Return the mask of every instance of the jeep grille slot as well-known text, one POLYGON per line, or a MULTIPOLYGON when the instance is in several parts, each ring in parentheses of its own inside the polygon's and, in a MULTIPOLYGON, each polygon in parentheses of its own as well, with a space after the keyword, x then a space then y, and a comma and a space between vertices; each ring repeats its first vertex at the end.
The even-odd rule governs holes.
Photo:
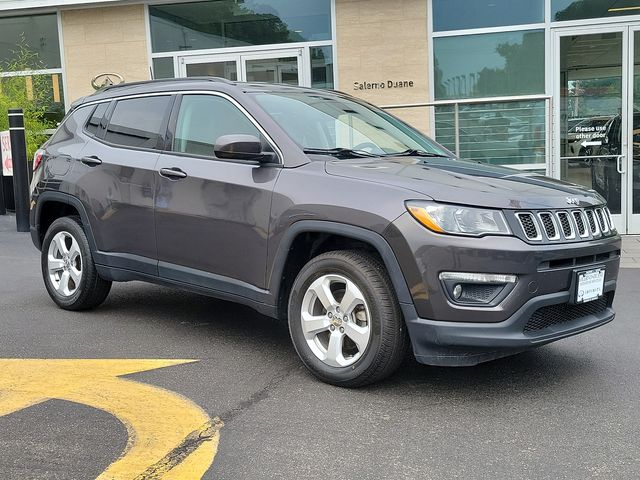
POLYGON ((605 234, 609 231, 609 226, 607 221, 604 216, 603 209, 599 208, 595 210, 595 211, 601 231, 605 234))
POLYGON ((556 240, 560 238, 558 230, 557 230, 555 222, 551 213, 549 212, 542 212, 544 213, 539 213, 539 217, 541 221, 545 231, 546 236, 550 240, 556 240))
POLYGON ((532 240, 539 240, 542 238, 537 226, 537 222, 535 221, 535 217, 530 213, 518 213, 516 215, 524 232, 527 239, 532 240))
POLYGON ((577 210, 572 212, 577 228, 578 231, 578 235, 583 238, 588 236, 588 231, 587 231, 583 213, 577 210))
POLYGON ((594 212, 593 210, 586 210, 586 214, 591 233, 594 236, 599 236, 600 232, 599 226, 597 225, 595 217, 594 212))
POLYGON ((575 238, 574 228, 569 215, 567 212, 561 211, 556 214, 558 220, 560 224, 563 234, 566 239, 571 239, 575 238))

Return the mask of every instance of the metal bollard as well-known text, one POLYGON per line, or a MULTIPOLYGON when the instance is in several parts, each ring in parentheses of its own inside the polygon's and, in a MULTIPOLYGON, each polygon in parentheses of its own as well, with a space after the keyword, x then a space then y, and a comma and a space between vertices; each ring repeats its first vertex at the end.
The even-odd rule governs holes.
POLYGON ((29 176, 27 160, 25 131, 23 109, 10 109, 8 114, 9 118, 9 125, 12 154, 16 222, 17 232, 29 232, 30 228, 29 221, 29 176))

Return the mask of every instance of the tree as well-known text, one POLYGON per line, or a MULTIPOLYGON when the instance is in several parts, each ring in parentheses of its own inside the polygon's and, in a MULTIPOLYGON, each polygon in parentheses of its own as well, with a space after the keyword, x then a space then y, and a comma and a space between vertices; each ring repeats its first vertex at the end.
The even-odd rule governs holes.
MULTIPOLYGON (((47 77, 43 75, 18 75, 0 77, 0 131, 8 130, 8 109, 13 108, 22 108, 24 112, 25 128, 27 147, 27 159, 32 159, 35 152, 46 139, 45 130, 55 127, 54 123, 46 119, 45 115, 53 103, 52 88, 47 77)), ((12 59, 0 65, 0 72, 24 72, 43 69, 43 65, 40 61, 37 53, 32 52, 23 37, 18 40, 12 59)))

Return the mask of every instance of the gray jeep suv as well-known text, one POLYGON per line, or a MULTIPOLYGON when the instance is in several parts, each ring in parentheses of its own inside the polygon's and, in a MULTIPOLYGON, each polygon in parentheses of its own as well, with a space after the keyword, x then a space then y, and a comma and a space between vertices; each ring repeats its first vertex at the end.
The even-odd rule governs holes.
POLYGON ((388 113, 345 94, 287 86, 238 83, 212 78, 146 82, 110 87, 76 102, 55 134, 36 155, 31 214, 33 243, 40 249, 44 283, 52 299, 62 308, 80 311, 103 303, 113 281, 145 280, 245 304, 266 315, 288 319, 292 341, 303 363, 321 380, 341 386, 359 386, 380 380, 398 367, 410 347, 418 361, 430 365, 467 366, 509 355, 598 327, 612 320, 621 244, 602 196, 590 190, 541 176, 463 161, 388 113))

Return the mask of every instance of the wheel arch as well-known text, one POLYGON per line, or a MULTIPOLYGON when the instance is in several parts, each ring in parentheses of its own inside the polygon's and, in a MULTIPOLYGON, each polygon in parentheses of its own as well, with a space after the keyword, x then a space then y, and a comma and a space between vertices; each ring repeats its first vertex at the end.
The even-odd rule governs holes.
POLYGON ((394 288, 397 299, 401 303, 412 303, 412 298, 404 276, 394 252, 386 240, 380 234, 362 227, 328 221, 302 220, 289 227, 279 242, 279 246, 274 258, 268 281, 269 288, 276 302, 279 317, 285 317, 288 292, 302 266, 310 259, 333 248, 327 248, 336 245, 343 246, 356 245, 365 246, 378 256, 385 266, 394 288), (312 248, 305 255, 299 255, 295 248, 301 245, 312 248), (337 240, 344 240, 348 243, 341 243, 337 240))
POLYGON ((79 216, 90 246, 92 252, 96 251, 96 245, 88 215, 84 206, 80 200, 70 195, 60 192, 46 191, 39 195, 35 208, 34 223, 32 227, 32 238, 35 245, 40 251, 44 236, 49 226, 58 218, 71 215, 75 215, 79 216))

